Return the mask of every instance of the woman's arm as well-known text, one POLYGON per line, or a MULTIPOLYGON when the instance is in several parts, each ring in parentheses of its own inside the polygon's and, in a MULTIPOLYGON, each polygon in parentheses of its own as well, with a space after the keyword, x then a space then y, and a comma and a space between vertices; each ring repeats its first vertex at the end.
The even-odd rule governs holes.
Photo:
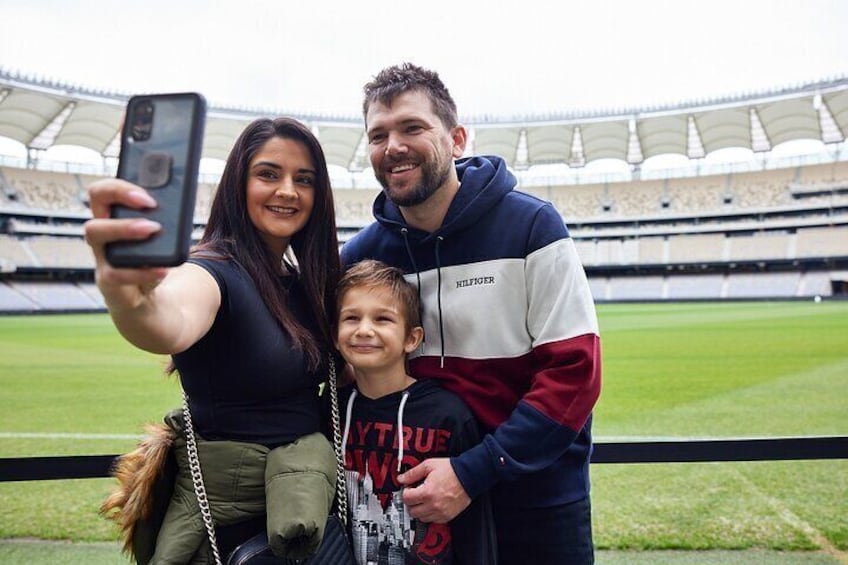
POLYGON ((88 189, 93 219, 85 223, 85 237, 94 254, 96 283, 104 297, 109 312, 119 332, 132 344, 149 352, 170 354, 183 351, 200 339, 211 327, 220 304, 220 291, 214 278, 200 266, 187 263, 171 269, 161 268, 122 269, 112 267, 105 259, 104 247, 107 242, 121 240, 142 240, 162 229, 158 223, 143 219, 111 219, 108 214, 111 204, 119 204, 138 209, 155 206, 155 201, 143 188, 119 179, 108 179, 92 184, 88 189))

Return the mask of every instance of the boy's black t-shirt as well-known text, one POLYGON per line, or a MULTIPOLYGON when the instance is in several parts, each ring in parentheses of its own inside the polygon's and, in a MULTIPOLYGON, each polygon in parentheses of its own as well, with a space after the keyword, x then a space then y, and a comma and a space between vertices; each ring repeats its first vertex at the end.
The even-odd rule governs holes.
POLYGON ((433 381, 422 380, 399 392, 377 399, 369 399, 357 391, 350 408, 350 426, 346 420, 349 402, 356 385, 343 387, 338 394, 345 438, 345 462, 351 533, 357 563, 452 564, 481 564, 496 563, 496 546, 494 529, 488 495, 474 500, 466 510, 448 524, 423 523, 410 517, 402 501, 400 485, 397 481, 399 459, 402 473, 428 458, 457 455, 480 442, 477 424, 466 405, 455 395, 441 388, 433 381), (401 421, 403 442, 399 449, 397 429, 401 421))

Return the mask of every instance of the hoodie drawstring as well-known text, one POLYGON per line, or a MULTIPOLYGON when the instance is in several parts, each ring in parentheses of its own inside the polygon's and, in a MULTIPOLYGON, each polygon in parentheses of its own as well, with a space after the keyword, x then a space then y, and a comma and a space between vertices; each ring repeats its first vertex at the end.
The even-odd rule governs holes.
MULTIPOLYGON (((404 227, 400 230, 403 237, 406 249, 412 268, 416 275, 417 279, 417 290, 419 305, 419 319, 423 321, 423 302, 421 298, 421 281, 420 274, 411 249, 408 238, 408 229, 404 227)), ((423 339, 423 341, 426 341, 426 333, 423 339)))
MULTIPOLYGON (((405 406, 409 396, 409 391, 405 390, 402 395, 397 414, 397 436, 398 440, 397 455, 397 472, 400 473, 402 469, 402 461, 404 452, 403 443, 403 417, 405 406)), ((356 388, 353 389, 346 406, 345 424, 342 439, 342 460, 345 460, 347 442, 350 428, 352 411, 355 399, 358 393, 356 388)))
POLYGON ((397 465, 397 472, 401 473, 401 465, 403 457, 403 416, 405 405, 409 395, 409 391, 404 391, 399 405, 397 417, 398 422, 397 427, 398 446, 397 465))
MULTIPOLYGON (((444 368, 445 356, 444 324, 442 312, 441 295, 441 267, 439 251, 439 247, 444 238, 442 235, 436 236, 435 249, 435 254, 437 273, 437 310, 439 329, 440 343, 440 368, 444 368)), ((409 241, 407 228, 403 227, 400 231, 404 241, 405 246, 412 268, 416 275, 417 279, 417 290, 419 301, 419 316, 423 324, 423 301, 421 298, 421 280, 420 273, 414 258, 409 241)), ((423 340, 426 343, 426 331, 423 340)))

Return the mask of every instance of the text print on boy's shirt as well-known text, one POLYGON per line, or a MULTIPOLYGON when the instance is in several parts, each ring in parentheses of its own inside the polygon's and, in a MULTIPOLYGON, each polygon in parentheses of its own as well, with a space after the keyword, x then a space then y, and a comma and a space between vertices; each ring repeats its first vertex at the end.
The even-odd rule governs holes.
MULTIPOLYGON (((348 437, 345 462, 355 544, 363 542, 378 552, 390 553, 413 552, 422 563, 444 563, 450 544, 451 532, 447 525, 421 523, 410 517, 402 499, 401 486, 397 479, 399 474, 413 467, 428 457, 447 455, 451 431, 442 429, 403 426, 402 436, 403 448, 398 472, 398 457, 401 452, 398 448, 397 425, 385 422, 354 422, 348 437)), ((374 555, 368 555, 365 562, 393 562, 390 560, 373 559, 374 555)))
POLYGON ((340 390, 340 403, 344 410, 344 456, 354 552, 358 564, 394 564, 473 565, 495 562, 491 552, 495 546, 488 499, 475 500, 467 509, 448 524, 425 523, 411 518, 403 502, 398 475, 428 458, 455 456, 480 442, 477 426, 467 407, 454 395, 444 390, 433 381, 419 380, 403 390, 375 399, 364 396, 354 386, 340 390))
POLYGON ((403 454, 398 472, 398 456, 397 425, 393 423, 379 422, 355 422, 349 433, 346 455, 349 467, 361 473, 368 472, 374 481, 374 486, 383 506, 387 506, 392 494, 401 487, 396 477, 401 473, 415 466, 426 458, 447 454, 451 434, 450 430, 404 426, 402 432, 403 454), (364 446, 371 446, 367 451, 364 446))

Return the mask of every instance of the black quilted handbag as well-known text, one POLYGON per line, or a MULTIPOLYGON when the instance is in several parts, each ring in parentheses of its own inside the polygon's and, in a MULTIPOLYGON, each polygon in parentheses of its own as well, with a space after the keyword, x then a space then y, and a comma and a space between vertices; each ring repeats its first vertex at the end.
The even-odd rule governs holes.
POLYGON ((328 518, 322 542, 317 552, 312 556, 303 560, 284 559, 274 555, 268 543, 267 533, 263 532, 254 536, 237 547, 230 555, 226 563, 228 565, 355 565, 351 549, 350 541, 344 525, 337 515, 331 514, 328 518))
MULTIPOLYGON (((277 557, 273 552, 268 542, 267 531, 262 531, 236 547, 227 558, 226 565, 356 565, 346 527, 347 513, 347 503, 346 486, 341 447, 340 414, 338 404, 335 364, 332 355, 329 360, 328 375, 333 431, 333 445, 337 463, 337 477, 334 511, 328 517, 321 544, 316 553, 308 558, 299 560, 277 557)), ((193 429, 188 408, 187 397, 184 393, 184 418, 186 423, 187 449, 196 493, 216 565, 222 564, 210 511, 203 486, 193 429)))

